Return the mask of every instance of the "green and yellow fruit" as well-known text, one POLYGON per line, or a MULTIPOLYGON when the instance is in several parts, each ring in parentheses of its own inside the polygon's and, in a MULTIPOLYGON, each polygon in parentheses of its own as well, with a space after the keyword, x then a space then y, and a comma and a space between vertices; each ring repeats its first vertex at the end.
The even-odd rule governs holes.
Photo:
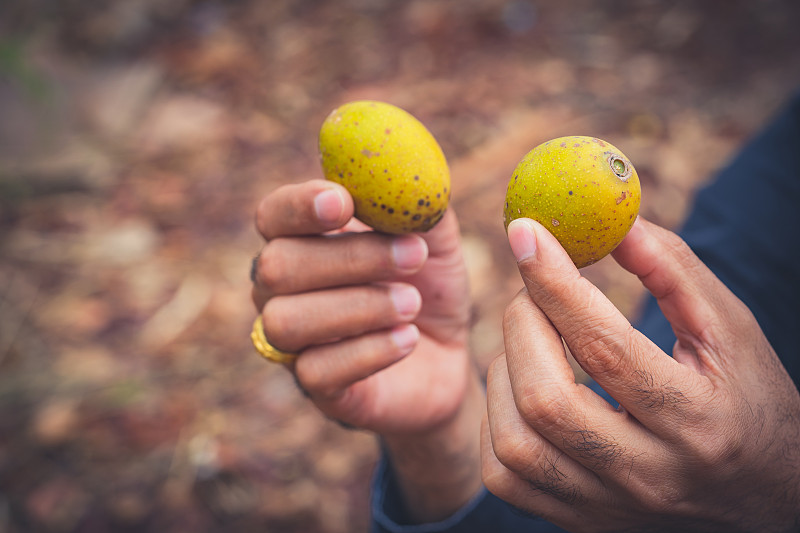
POLYGON ((429 230, 441 219, 448 205, 451 190, 449 169, 442 150, 430 132, 415 118, 405 111, 389 104, 375 101, 357 101, 343 105, 331 112, 322 125, 319 137, 319 150, 325 178, 343 185, 353 197, 356 217, 378 231, 397 234, 429 230))
POLYGON ((508 185, 504 214, 506 229, 512 220, 523 217, 531 218, 539 222, 555 236, 578 268, 595 263, 609 253, 621 242, 632 226, 639 211, 641 191, 638 175, 629 159, 611 144, 593 137, 571 136, 549 140, 530 151, 517 166, 508 185))

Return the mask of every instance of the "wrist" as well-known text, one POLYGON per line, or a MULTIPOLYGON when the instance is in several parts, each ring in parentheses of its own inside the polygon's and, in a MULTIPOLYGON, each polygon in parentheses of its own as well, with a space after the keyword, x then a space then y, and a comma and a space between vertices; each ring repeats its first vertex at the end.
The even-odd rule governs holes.
POLYGON ((448 517, 469 501, 481 488, 479 436, 481 420, 485 411, 485 394, 476 371, 471 371, 466 387, 463 400, 452 416, 436 426, 423 432, 399 435, 383 435, 382 440, 389 459, 396 476, 399 490, 409 516, 417 522, 432 522, 448 517))

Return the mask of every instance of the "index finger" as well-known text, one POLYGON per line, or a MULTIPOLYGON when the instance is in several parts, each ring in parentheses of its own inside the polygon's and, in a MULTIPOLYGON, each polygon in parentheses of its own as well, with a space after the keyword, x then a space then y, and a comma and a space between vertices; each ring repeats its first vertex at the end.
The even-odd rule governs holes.
POLYGON ((590 282, 582 277, 560 244, 543 226, 529 219, 518 219, 508 226, 509 241, 518 260, 519 268, 531 299, 545 314, 561 335, 575 358, 586 372, 637 418, 644 422, 656 422, 655 426, 663 425, 662 417, 669 412, 681 418, 685 416, 681 411, 689 400, 699 375, 675 361, 634 328, 612 303, 590 282), (681 401, 672 402, 667 399, 679 394, 681 401), (655 402, 653 398, 667 398, 664 402, 655 402))
POLYGON ((340 228, 352 218, 354 210, 352 198, 343 186, 323 180, 313 180, 302 183, 283 185, 265 197, 258 206, 256 214, 256 228, 268 240, 283 236, 318 234, 340 228))

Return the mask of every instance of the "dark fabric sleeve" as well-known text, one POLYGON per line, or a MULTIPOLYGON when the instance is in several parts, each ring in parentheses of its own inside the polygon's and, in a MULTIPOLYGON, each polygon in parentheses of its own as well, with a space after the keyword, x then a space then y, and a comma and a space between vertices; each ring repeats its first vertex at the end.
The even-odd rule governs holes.
POLYGON ((402 507, 402 500, 398 493, 391 466, 384 456, 377 468, 374 480, 371 505, 372 509, 372 533, 481 533, 494 532, 513 533, 517 532, 536 533, 564 533, 563 529, 541 519, 524 513, 520 511, 483 489, 468 504, 446 519, 439 522, 414 525, 410 523, 402 507))

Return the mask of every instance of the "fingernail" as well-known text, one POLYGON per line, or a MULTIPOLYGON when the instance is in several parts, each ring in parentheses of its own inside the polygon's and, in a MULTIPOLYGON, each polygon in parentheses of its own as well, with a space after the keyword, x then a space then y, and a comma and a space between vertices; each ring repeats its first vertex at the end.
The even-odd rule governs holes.
POLYGON ((390 295, 394 306, 400 318, 407 319, 415 317, 421 306, 421 297, 418 291, 414 286, 399 284, 391 287, 390 295))
POLYGON ((391 333, 392 342, 397 346, 404 355, 415 346, 419 339, 419 330, 412 324, 407 324, 395 328, 391 333))
POLYGON ((523 218, 516 219, 509 224, 507 232, 512 251, 518 262, 530 257, 535 253, 537 245, 535 233, 532 221, 528 219, 523 218))
POLYGON ((337 221, 341 218, 344 207, 344 202, 342 198, 341 193, 338 189, 328 189, 316 195, 314 199, 314 205, 316 214, 319 220, 326 223, 332 223, 337 221))
POLYGON ((392 255, 395 266, 402 270, 410 270, 415 269, 422 265, 427 257, 427 247, 421 237, 409 235, 395 239, 392 245, 392 255))

